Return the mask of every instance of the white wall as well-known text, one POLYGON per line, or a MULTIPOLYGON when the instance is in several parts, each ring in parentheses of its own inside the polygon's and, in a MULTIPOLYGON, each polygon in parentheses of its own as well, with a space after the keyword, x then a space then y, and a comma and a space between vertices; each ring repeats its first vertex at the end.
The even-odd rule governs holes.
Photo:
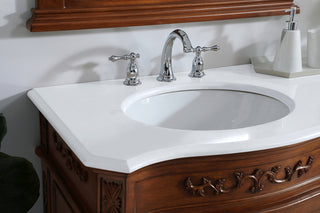
MULTIPOLYGON (((37 33, 29 33, 25 27, 25 23, 30 15, 30 8, 34 7, 35 0, 1 0, 0 6, 0 112, 4 112, 8 122, 8 133, 3 143, 2 151, 15 155, 22 156, 32 161, 40 176, 41 174, 40 160, 34 155, 34 149, 39 143, 39 135, 38 114, 36 109, 25 95, 30 88, 60 84, 103 80, 107 79, 124 78, 127 62, 121 62, 113 63, 108 61, 107 57, 113 54, 124 54, 133 51, 141 53, 139 61, 141 75, 158 74, 161 53, 163 44, 169 33, 176 28, 181 28, 187 32, 194 46, 199 45, 221 44, 221 50, 217 53, 205 53, 205 68, 209 68, 249 63, 249 57, 264 55, 273 55, 278 44, 281 30, 285 25, 286 17, 269 17, 198 23, 107 29, 37 33)), ((320 0, 300 0, 296 3, 301 6, 302 12, 299 25, 303 35, 303 53, 305 53, 306 39, 306 29, 315 27, 320 24, 320 0)), ((175 72, 190 70, 192 54, 182 54, 182 45, 176 42, 174 49, 174 68, 175 72)), ((42 196, 30 212, 35 213, 42 212, 42 196)))

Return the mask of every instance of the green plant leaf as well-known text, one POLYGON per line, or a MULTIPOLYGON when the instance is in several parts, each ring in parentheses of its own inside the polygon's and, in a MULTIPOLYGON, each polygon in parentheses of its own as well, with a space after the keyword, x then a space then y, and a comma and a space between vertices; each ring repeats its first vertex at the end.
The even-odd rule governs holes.
POLYGON ((28 211, 35 203, 39 196, 39 179, 35 170, 31 162, 23 158, 17 157, 12 157, 6 154, 0 152, 0 209, 1 213, 23 213, 28 211))
POLYGON ((3 114, 4 113, 0 113, 0 149, 1 147, 1 142, 3 138, 6 134, 7 133, 7 129, 6 120, 3 114))

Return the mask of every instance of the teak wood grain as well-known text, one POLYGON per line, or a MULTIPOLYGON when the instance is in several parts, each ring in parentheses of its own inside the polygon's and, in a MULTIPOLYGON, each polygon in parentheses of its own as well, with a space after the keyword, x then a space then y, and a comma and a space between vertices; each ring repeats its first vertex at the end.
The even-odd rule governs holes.
POLYGON ((206 21, 267 16, 282 15, 286 13, 284 11, 294 5, 293 0, 204 0, 200 1, 188 0, 155 0, 151 1, 143 0, 119 0, 115 1, 107 0, 38 0, 36 3, 36 8, 32 10, 32 17, 28 20, 27 27, 31 32, 48 31, 85 29, 120 27, 150 25, 206 21))
POLYGON ((320 138, 315 139, 293 145, 260 151, 225 155, 183 158, 162 162, 145 167, 129 174, 108 171, 91 168, 84 166, 46 119, 40 114, 41 144, 35 152, 42 158, 43 170, 44 212, 49 213, 67 212, 100 213, 179 213, 246 212, 305 213, 320 212, 320 138))

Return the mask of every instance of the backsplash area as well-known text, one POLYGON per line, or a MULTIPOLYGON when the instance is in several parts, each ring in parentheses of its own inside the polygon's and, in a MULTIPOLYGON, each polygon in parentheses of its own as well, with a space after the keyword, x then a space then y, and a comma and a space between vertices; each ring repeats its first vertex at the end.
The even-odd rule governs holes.
MULTIPOLYGON (((7 118, 8 126, 8 133, 4 139, 2 149, 6 153, 25 157, 33 163, 40 176, 41 170, 40 160, 34 155, 34 149, 39 143, 39 129, 38 112, 25 95, 30 88, 63 84, 125 78, 127 62, 112 63, 108 60, 108 56, 126 54, 130 52, 137 52, 141 54, 138 60, 141 76, 158 74, 160 64, 162 48, 167 37, 172 30, 179 28, 187 32, 193 46, 208 46, 219 43, 221 50, 217 52, 209 52, 203 55, 205 65, 205 69, 217 67, 249 63, 249 57, 268 55, 274 55, 280 39, 280 33, 288 16, 281 16, 221 21, 135 27, 71 31, 32 33, 26 29, 25 24, 31 13, 30 8, 34 7, 34 0, 2 0, 0 4, 0 59, 1 63, 0 78, 0 112, 4 113, 7 118)), ((301 13, 298 17, 299 27, 302 33, 302 54, 306 55, 306 29, 315 28, 320 25, 320 4, 319 0, 311 0, 305 1, 299 0, 295 2, 301 7, 301 13)), ((182 43, 176 42, 173 48, 173 64, 175 72, 190 71, 193 54, 182 53, 182 43)), ((30 212, 35 213, 42 212, 42 199, 41 196, 30 212)))

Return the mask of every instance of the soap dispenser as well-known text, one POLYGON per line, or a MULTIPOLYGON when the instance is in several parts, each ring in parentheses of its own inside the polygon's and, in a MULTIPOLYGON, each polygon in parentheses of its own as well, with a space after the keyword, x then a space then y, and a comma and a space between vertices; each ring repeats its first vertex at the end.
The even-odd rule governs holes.
POLYGON ((282 31, 281 39, 280 42, 280 46, 278 50, 274 59, 273 66, 273 70, 277 71, 290 73, 294 72, 298 72, 302 71, 301 45, 301 35, 300 30, 297 29, 297 25, 294 19, 296 14, 297 8, 292 6, 291 9, 284 12, 290 12, 290 18, 288 22, 288 27, 282 31))

